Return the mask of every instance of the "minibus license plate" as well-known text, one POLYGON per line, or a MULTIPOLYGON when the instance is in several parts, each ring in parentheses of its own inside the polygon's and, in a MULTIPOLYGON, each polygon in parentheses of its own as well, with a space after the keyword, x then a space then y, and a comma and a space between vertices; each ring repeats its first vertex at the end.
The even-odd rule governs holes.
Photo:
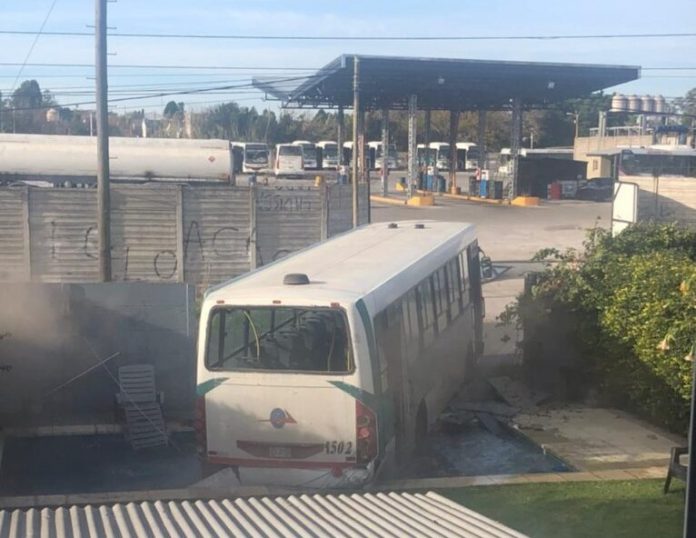
POLYGON ((287 447, 277 446, 269 447, 269 457, 274 458, 292 458, 292 453, 291 448, 287 447))

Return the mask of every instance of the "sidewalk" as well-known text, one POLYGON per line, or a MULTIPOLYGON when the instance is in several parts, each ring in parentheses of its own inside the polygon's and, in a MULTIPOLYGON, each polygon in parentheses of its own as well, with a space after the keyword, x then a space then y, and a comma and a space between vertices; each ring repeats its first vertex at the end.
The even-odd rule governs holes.
POLYGON ((686 440, 657 428, 620 410, 577 406, 568 406, 556 409, 546 409, 540 408, 538 412, 518 415, 514 420, 521 432, 543 448, 581 471, 595 472, 609 470, 661 468, 665 474, 669 459, 670 449, 675 446, 686 445, 686 440))

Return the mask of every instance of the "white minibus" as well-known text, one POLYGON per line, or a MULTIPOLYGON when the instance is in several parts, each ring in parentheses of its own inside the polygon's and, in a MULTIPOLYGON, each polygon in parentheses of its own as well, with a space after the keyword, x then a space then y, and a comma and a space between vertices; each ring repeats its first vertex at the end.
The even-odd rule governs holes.
POLYGON ((233 467, 242 484, 331 487, 360 486, 405 460, 424 439, 428 430, 471 372, 482 349, 482 303, 479 256, 474 226, 465 223, 408 221, 365 225, 208 290, 202 303, 197 354, 197 431, 199 447, 206 463, 233 467))
POLYGON ((277 144, 274 165, 274 173, 276 177, 302 177, 304 169, 303 154, 301 147, 293 144, 277 144))
POLYGON ((230 145, 234 160, 234 169, 235 173, 243 172, 244 173, 256 173, 269 168, 270 163, 268 146, 264 143, 235 142, 231 142, 230 145))
POLYGON ((318 168, 317 151, 316 145, 310 141, 302 140, 296 140, 291 143, 302 148, 302 154, 304 162, 304 169, 309 170, 314 170, 318 168))

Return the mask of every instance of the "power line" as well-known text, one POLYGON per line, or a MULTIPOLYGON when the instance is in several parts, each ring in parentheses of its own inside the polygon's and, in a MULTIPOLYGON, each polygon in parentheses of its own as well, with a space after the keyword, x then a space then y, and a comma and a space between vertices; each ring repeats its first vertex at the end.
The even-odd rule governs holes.
MULTIPOLYGON (((577 40, 592 39, 687 38, 696 37, 696 32, 664 33, 602 34, 581 34, 513 35, 445 36, 331 36, 283 35, 223 34, 143 33, 115 32, 108 35, 112 37, 133 38, 192 39, 257 40, 346 41, 456 41, 529 40, 577 40)), ((67 37, 93 37, 95 33, 89 32, 67 31, 43 32, 44 35, 67 37)), ((0 35, 32 35, 36 32, 19 30, 0 30, 0 35)))
MULTIPOLYGON (((114 103, 134 100, 181 95, 205 94, 214 93, 219 91, 239 89, 250 89, 255 87, 251 82, 246 84, 219 86, 193 89, 181 91, 170 91, 145 95, 134 96, 113 98, 108 100, 109 103, 114 103)), ((35 110, 42 110, 51 108, 58 106, 65 108, 69 107, 94 104, 96 102, 93 100, 58 105, 44 105, 36 107, 8 108, 8 110, 22 111, 35 110)), ((300 80, 305 80, 309 77, 295 77, 293 78, 279 79, 266 81, 270 83, 278 83, 295 81, 300 80)))
MULTIPOLYGON (((109 68, 146 69, 162 69, 215 70, 238 70, 283 71, 314 71, 319 67, 281 67, 259 66, 227 66, 215 65, 211 66, 197 65, 135 64, 109 64, 109 68)), ((39 67, 83 68, 94 69, 94 64, 82 63, 27 63, 26 66, 39 67)), ((22 64, 15 62, 0 62, 0 66, 18 66, 22 64)))
MULTIPOLYGON (((148 69, 203 70, 232 70, 261 71, 317 71, 324 66, 305 67, 289 66, 284 67, 270 66, 238 66, 204 65, 144 64, 109 64, 109 69, 148 69)), ((34 63, 6 62, 0 62, 0 67, 11 67, 25 65, 30 67, 53 68, 78 68, 93 69, 95 65, 86 63, 34 63)), ((642 66, 641 70, 658 70, 681 71, 696 70, 696 66, 642 66)), ((197 72, 184 75, 196 76, 197 72)), ((156 76, 164 76, 169 75, 165 73, 156 76)), ((221 72, 220 77, 226 74, 221 72)))
POLYGON ((11 93, 13 92, 16 87, 18 81, 21 76, 26 65, 37 43, 40 36, 41 36, 45 26, 47 23, 58 0, 53 0, 46 14, 38 31, 34 33, 35 35, 31 45, 22 63, 19 71, 13 83, 11 93))
MULTIPOLYGON (((299 67, 295 66, 291 67, 263 66, 237 66, 215 65, 186 65, 164 64, 109 64, 109 69, 175 69, 198 70, 238 70, 261 71, 315 71, 321 68, 316 66, 312 67, 299 67)), ((85 63, 27 63, 23 65, 34 67, 63 68, 86 68, 93 69, 95 64, 85 63)), ((640 69, 647 71, 652 70, 696 70, 696 66, 645 66, 640 69)), ((17 62, 0 62, 0 66, 19 66, 24 64, 17 62)))

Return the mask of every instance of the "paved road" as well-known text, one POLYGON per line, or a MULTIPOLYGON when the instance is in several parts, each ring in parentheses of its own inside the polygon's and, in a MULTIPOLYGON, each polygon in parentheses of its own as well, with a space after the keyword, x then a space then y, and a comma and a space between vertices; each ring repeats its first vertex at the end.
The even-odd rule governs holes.
MULTIPOLYGON (((569 200, 549 202, 543 201, 539 207, 520 207, 484 204, 440 198, 436 198, 437 206, 422 208, 372 204, 372 222, 388 222, 402 220, 445 220, 475 223, 481 247, 501 273, 500 277, 484 285, 484 295, 486 302, 486 316, 484 326, 484 337, 487 360, 494 361, 515 354, 515 345, 520 336, 513 327, 500 327, 497 318, 507 305, 513 302, 523 288, 524 273, 542 269, 543 265, 530 263, 531 257, 542 248, 554 247, 558 249, 581 248, 588 230, 596 226, 609 227, 611 214, 611 204, 569 200)), ((378 188, 379 182, 373 182, 373 189, 378 188)))

